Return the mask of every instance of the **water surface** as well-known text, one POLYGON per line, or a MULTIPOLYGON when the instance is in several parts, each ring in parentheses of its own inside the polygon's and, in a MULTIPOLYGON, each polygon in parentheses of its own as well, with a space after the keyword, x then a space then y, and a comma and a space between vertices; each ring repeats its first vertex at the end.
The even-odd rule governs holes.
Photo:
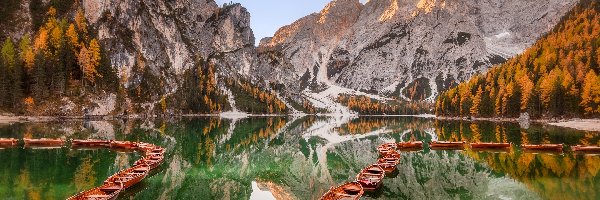
MULTIPOLYGON (((151 142, 167 148, 166 162, 140 184, 120 195, 122 199, 248 199, 260 193, 282 199, 318 199, 329 187, 353 180, 359 170, 377 160, 376 146, 384 142, 418 140, 428 141, 510 142, 514 144, 509 152, 443 151, 424 150, 412 152, 402 152, 398 173, 385 178, 381 191, 367 194, 364 199, 598 199, 600 188, 600 156, 566 153, 560 154, 538 154, 521 152, 519 144, 563 143, 567 145, 598 145, 600 137, 597 133, 534 124, 526 129, 512 123, 452 121, 407 117, 319 117, 309 116, 300 118, 288 117, 260 117, 240 119, 198 118, 190 119, 70 122, 58 123, 26 123, 0 126, 0 137, 24 138, 59 137, 70 139, 95 138, 151 142)), ((73 150, 66 148, 42 149, 16 148, 0 150, 0 196, 9 199, 64 199, 80 191, 100 185, 108 176, 131 165, 140 156, 136 153, 121 153, 108 150, 73 150)))

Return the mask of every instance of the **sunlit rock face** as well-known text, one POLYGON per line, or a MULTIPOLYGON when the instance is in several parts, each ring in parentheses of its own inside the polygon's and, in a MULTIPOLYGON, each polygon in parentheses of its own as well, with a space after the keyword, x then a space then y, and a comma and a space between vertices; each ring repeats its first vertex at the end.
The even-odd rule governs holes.
POLYGON ((176 89, 179 75, 197 64, 200 59, 205 60, 219 56, 219 60, 231 60, 233 56, 237 62, 230 64, 228 69, 242 68, 245 63, 250 63, 254 53, 254 38, 250 25, 250 13, 239 4, 228 5, 220 9, 213 0, 170 1, 116 0, 102 1, 84 0, 83 5, 87 20, 98 32, 98 36, 101 42, 110 54, 111 63, 127 82, 125 87, 135 87, 143 77, 139 75, 147 68, 165 84, 164 92, 169 92, 176 89))
POLYGON ((447 88, 457 81, 464 80, 521 52, 543 34, 551 29, 570 8, 575 4, 575 0, 555 0, 533 1, 505 0, 500 1, 486 0, 459 0, 455 1, 435 0, 372 0, 363 5, 357 0, 336 0, 327 5, 320 13, 314 13, 280 29, 272 38, 261 41, 259 60, 252 71, 265 79, 282 82, 292 88, 303 90, 298 84, 308 77, 320 82, 329 82, 349 88, 383 94, 393 94, 411 100, 424 99, 432 100, 438 92, 447 88), (415 88, 411 93, 407 88, 415 88))

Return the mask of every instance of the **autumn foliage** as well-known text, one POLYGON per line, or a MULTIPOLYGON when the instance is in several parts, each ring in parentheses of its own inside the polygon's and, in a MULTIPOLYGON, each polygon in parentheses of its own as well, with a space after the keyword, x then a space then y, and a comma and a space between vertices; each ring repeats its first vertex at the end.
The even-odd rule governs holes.
POLYGON ((44 22, 32 36, 25 34, 17 42, 13 42, 13 38, 7 38, 2 45, 2 54, 0 61, 0 109, 19 113, 35 111, 34 106, 39 106, 44 102, 58 100, 64 97, 79 97, 98 90, 114 91, 117 83, 117 76, 110 64, 103 55, 101 46, 97 39, 88 34, 87 25, 82 8, 78 10, 74 17, 57 17, 57 10, 51 7, 46 11, 44 22), (35 100, 36 104, 32 104, 35 100))
POLYGON ((337 99, 341 104, 347 106, 351 110, 359 113, 365 115, 387 115, 410 114, 420 114, 427 113, 430 107, 429 103, 425 102, 408 102, 399 100, 391 99, 387 101, 381 101, 362 95, 349 95, 341 94, 337 99))
POLYGON ((522 54, 508 61, 504 64, 491 68, 488 72, 482 75, 477 75, 468 81, 439 95, 436 104, 436 114, 444 116, 510 117, 517 117, 521 113, 526 112, 535 117, 574 116, 600 116, 600 62, 600 2, 588 0, 582 0, 554 29, 522 54))

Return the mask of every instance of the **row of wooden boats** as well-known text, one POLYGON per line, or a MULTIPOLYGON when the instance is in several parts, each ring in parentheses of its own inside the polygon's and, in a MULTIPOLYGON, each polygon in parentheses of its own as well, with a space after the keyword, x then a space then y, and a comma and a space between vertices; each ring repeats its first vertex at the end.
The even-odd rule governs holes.
MULTIPOLYGON (((543 151, 561 151, 565 148, 563 144, 524 144, 520 146, 524 151, 528 152, 543 151)), ((442 150, 446 149, 453 150, 460 150, 465 149, 466 145, 465 141, 457 142, 435 141, 429 143, 429 148, 436 150, 442 150)), ((487 150, 509 150, 513 143, 493 143, 469 143, 471 149, 476 151, 487 150)), ((394 150, 405 151, 415 150, 419 150, 423 148, 423 141, 416 141, 414 142, 401 142, 397 143, 394 150)), ((571 146, 571 151, 584 153, 587 152, 600 152, 600 146, 591 146, 578 145, 574 146, 571 146)), ((378 149, 379 153, 383 156, 389 152, 390 147, 394 147, 393 143, 386 143, 379 146, 378 149)))
MULTIPOLYGON (((351 199, 358 199, 363 195, 365 191, 373 191, 379 189, 383 183, 382 181, 385 176, 397 170, 397 166, 400 162, 400 153, 397 151, 404 151, 419 150, 423 148, 423 141, 416 141, 414 142, 385 143, 377 147, 380 156, 377 163, 369 166, 361 170, 357 176, 355 181, 346 183, 336 187, 333 187, 320 198, 323 200, 351 199)), ((509 150, 513 143, 469 143, 471 150, 501 150, 509 150)), ((524 144, 520 147, 525 151, 530 151, 534 152, 541 151, 563 151, 563 144, 539 144, 535 145, 529 144, 524 144)), ((435 141, 428 144, 431 149, 459 150, 463 150, 467 143, 463 141, 459 142, 435 141)), ((586 146, 579 145, 571 147, 572 151, 579 152, 600 152, 600 146, 586 146)))
POLYGON ((132 167, 122 170, 107 178, 102 186, 85 191, 69 198, 69 200, 88 200, 92 199, 97 200, 109 200, 116 199, 120 192, 135 185, 147 177, 150 171, 156 168, 163 162, 165 154, 165 148, 148 143, 139 142, 119 141, 84 140, 79 140, 74 143, 72 141, 72 146, 85 147, 104 147, 121 150, 136 150, 143 153, 143 157, 135 162, 132 167))
POLYGON ((400 161, 400 153, 396 152, 397 146, 395 143, 386 143, 381 145, 376 149, 380 152, 380 157, 376 163, 368 166, 360 171, 356 176, 355 181, 346 183, 339 186, 330 188, 331 189, 320 198, 324 200, 352 199, 357 200, 363 195, 365 191, 374 191, 382 187, 383 179, 386 175, 398 170, 396 168, 400 161))

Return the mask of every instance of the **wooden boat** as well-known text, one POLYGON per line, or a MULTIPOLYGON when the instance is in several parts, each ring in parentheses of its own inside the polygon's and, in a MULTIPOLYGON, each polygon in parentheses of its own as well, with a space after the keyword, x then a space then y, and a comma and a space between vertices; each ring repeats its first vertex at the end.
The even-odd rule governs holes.
POLYGON ((434 141, 429 143, 431 149, 447 149, 460 150, 464 149, 464 145, 465 143, 464 141, 460 142, 454 142, 438 141, 434 141))
POLYGON ((413 142, 401 142, 397 143, 397 149, 421 149, 423 146, 423 142, 421 141, 417 141, 413 142))
POLYGON ((150 167, 150 170, 152 170, 158 167, 164 160, 164 150, 160 151, 162 152, 151 152, 147 153, 147 155, 141 159, 135 162, 135 165, 146 165, 150 167))
POLYGON ((111 141, 110 144, 110 148, 117 149, 134 150, 138 149, 137 148, 137 143, 129 141, 111 141))
POLYGON ((524 149, 522 150, 531 151, 562 151, 563 149, 563 144, 537 144, 539 145, 531 144, 524 144, 520 146, 524 149))
POLYGON ((153 144, 141 142, 137 143, 138 150, 144 152, 151 151, 157 147, 153 144))
POLYGON ((385 171, 379 165, 375 164, 373 164, 361 170, 361 171, 357 176, 355 181, 359 182, 365 191, 372 191, 377 189, 381 187, 382 183, 382 181, 385 175, 385 171))
POLYGON ((333 187, 326 193, 321 197, 321 200, 330 200, 349 199, 358 200, 364 193, 363 187, 362 187, 360 183, 356 182, 349 182, 337 187, 333 187))
POLYGON ((146 177, 150 169, 151 168, 145 165, 136 165, 136 166, 123 170, 111 176, 103 182, 106 184, 110 183, 121 184, 123 185, 123 189, 126 189, 138 183, 144 178, 146 177))
POLYGON ((71 143, 72 146, 77 147, 85 146, 86 147, 109 147, 111 143, 111 141, 101 140, 72 140, 71 143))
POLYGON ((390 173, 394 171, 395 170, 397 165, 399 164, 400 160, 399 153, 398 156, 392 155, 388 155, 382 158, 378 159, 378 163, 377 163, 386 173, 390 173))
POLYGON ((0 149, 7 148, 15 147, 17 144, 18 140, 13 138, 0 138, 0 149))
POLYGON ((500 149, 509 148, 511 147, 511 143, 471 143, 470 145, 472 149, 500 149))
POLYGON ((377 147, 378 153, 379 151, 380 156, 384 156, 392 152, 396 152, 395 151, 397 145, 394 143, 385 143, 377 147))
POLYGON ((590 146, 576 145, 578 146, 573 146, 571 147, 572 151, 579 152, 585 152, 596 153, 600 153, 600 146, 590 146))
POLYGON ((0 138, 0 145, 5 146, 16 146, 18 141, 18 140, 14 138, 0 138))
POLYGON ((86 191, 80 193, 69 198, 67 199, 70 200, 89 200, 93 199, 94 200, 114 200, 116 199, 123 188, 121 184, 112 183, 108 183, 99 187, 86 191))
POLYGON ((61 139, 51 139, 47 138, 35 139, 24 138, 25 146, 28 147, 60 147, 64 145, 64 141, 61 139))

